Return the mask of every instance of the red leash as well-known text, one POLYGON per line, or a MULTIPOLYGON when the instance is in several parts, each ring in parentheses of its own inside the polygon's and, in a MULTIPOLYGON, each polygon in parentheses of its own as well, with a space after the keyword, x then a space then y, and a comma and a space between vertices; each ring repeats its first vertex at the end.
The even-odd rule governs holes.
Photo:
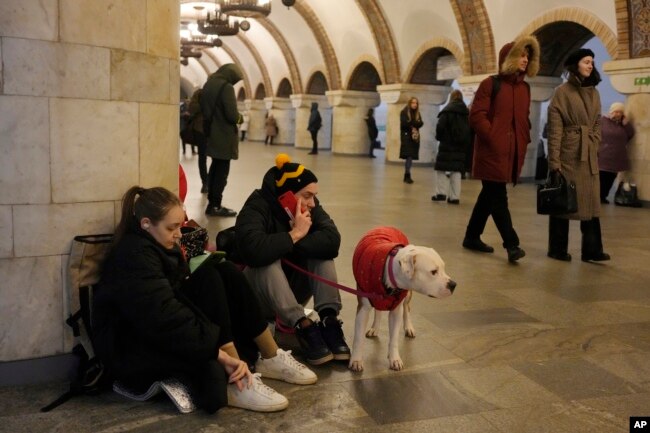
POLYGON ((285 259, 282 259, 282 262, 295 270, 304 274, 311 278, 319 281, 343 291, 362 297, 377 299, 382 298, 382 295, 375 293, 368 293, 353 289, 335 282, 329 280, 311 272, 302 268, 291 262, 285 259))

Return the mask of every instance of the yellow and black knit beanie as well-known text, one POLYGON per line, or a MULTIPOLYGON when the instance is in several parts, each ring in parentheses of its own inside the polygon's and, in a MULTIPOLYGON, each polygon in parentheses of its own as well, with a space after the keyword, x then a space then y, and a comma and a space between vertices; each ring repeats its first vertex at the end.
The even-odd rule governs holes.
POLYGON ((296 163, 292 163, 289 155, 281 153, 276 156, 276 169, 275 178, 276 190, 279 196, 280 195, 287 191, 297 192, 309 184, 318 181, 313 172, 306 168, 302 164, 296 163))

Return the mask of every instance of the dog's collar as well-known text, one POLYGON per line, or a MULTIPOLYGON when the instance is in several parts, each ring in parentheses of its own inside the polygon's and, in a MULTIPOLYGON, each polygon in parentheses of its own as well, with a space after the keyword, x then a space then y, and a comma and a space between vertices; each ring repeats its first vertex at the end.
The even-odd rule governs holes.
POLYGON ((388 255, 388 274, 389 282, 392 287, 385 287, 386 291, 388 295, 392 295, 398 292, 403 289, 399 288, 394 276, 393 269, 393 261, 397 253, 404 246, 398 245, 391 250, 388 255))

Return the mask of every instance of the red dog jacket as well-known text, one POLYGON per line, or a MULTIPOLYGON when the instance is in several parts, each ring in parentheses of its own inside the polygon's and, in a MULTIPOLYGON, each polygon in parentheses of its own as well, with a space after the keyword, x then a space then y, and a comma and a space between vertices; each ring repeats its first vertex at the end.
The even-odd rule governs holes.
POLYGON ((373 307, 378 310, 387 311, 393 310, 408 295, 406 290, 387 288, 383 282, 383 271, 389 255, 395 255, 398 249, 409 244, 407 237, 403 232, 393 227, 380 227, 368 231, 362 238, 355 249, 353 257, 353 270, 358 290, 367 293, 374 293, 381 296, 369 299, 373 307))

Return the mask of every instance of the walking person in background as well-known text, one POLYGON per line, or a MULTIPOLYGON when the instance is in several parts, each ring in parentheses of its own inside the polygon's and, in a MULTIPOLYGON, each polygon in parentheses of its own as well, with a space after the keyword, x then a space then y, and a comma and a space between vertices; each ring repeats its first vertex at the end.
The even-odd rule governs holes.
POLYGON ((470 110, 470 125, 475 133, 472 177, 481 180, 482 187, 468 223, 463 244, 465 248, 481 252, 491 253, 495 250, 480 239, 487 221, 491 215, 502 238, 509 262, 514 262, 525 256, 524 250, 519 247, 520 242, 513 225, 509 209, 506 185, 510 182, 517 184, 525 159, 527 146, 530 141, 530 129, 529 114, 531 97, 529 85, 524 80, 525 76, 534 77, 539 69, 540 50, 538 40, 533 36, 525 36, 503 46, 499 53, 499 74, 495 77, 491 76, 483 80, 479 86, 470 110))
POLYGON ((423 123, 419 109, 419 100, 415 97, 411 97, 406 105, 400 114, 400 128, 401 132, 400 149, 400 159, 405 159, 405 164, 404 183, 412 184, 413 180, 411 174, 412 162, 419 159, 420 135, 419 130, 423 125, 423 123))
POLYGON ((548 108, 548 141, 549 169, 551 178, 556 177, 561 173, 567 181, 575 183, 578 209, 575 213, 563 215, 549 215, 549 226, 548 257, 563 261, 571 261, 571 256, 568 252, 569 219, 579 220, 582 234, 582 247, 581 256, 583 261, 605 261, 610 259, 609 254, 603 252, 600 221, 600 186, 598 162, 598 151, 601 140, 601 107, 600 96, 596 86, 601 80, 599 73, 594 64, 594 53, 589 49, 581 48, 570 54, 564 63, 569 80, 556 89, 548 108))
POLYGON ((230 168, 230 161, 238 159, 238 146, 239 142, 238 125, 242 120, 237 108, 237 103, 233 86, 241 80, 243 76, 239 67, 232 63, 221 66, 215 73, 211 74, 203 88, 200 104, 204 119, 204 130, 207 141, 207 155, 211 157, 212 161, 209 171, 208 204, 204 213, 209 216, 232 217, 236 216, 237 212, 222 205, 223 193, 226 186, 230 168))
POLYGON ((277 122, 272 113, 268 113, 265 123, 265 129, 266 133, 265 144, 273 145, 273 141, 278 132, 277 122))
POLYGON ((322 126, 322 118, 318 110, 318 102, 312 102, 311 106, 311 110, 307 130, 310 132, 312 141, 312 149, 308 154, 314 155, 318 154, 318 145, 317 138, 318 132, 322 126))
POLYGON ((200 177, 202 182, 201 193, 207 193, 209 183, 207 167, 206 138, 204 133, 203 118, 200 105, 200 100, 202 92, 202 88, 198 88, 193 94, 189 103, 190 123, 189 127, 192 129, 192 134, 198 149, 198 165, 200 177))
POLYGON ((624 111, 625 107, 623 103, 619 102, 614 102, 610 107, 609 114, 601 117, 601 141, 598 154, 598 161, 600 185, 600 202, 606 204, 610 202, 606 199, 619 172, 623 172, 630 169, 630 161, 628 155, 628 144, 634 135, 635 131, 632 125, 625 116, 624 111))
POLYGON ((245 141, 247 131, 248 131, 250 119, 250 116, 247 110, 242 113, 242 122, 240 125, 240 132, 241 134, 240 141, 245 141))
POLYGON ((375 158, 374 152, 374 148, 375 148, 377 144, 378 130, 374 116, 374 109, 369 107, 365 120, 367 127, 368 135, 370 143, 369 144, 369 152, 368 156, 371 158, 375 158))
POLYGON ((434 167, 435 171, 436 194, 430 198, 434 201, 446 201, 451 204, 459 204, 461 188, 461 176, 465 169, 466 151, 471 141, 471 131, 469 125, 469 111, 463 100, 462 93, 458 90, 453 90, 450 95, 450 102, 441 111, 438 116, 438 122, 436 128, 436 138, 439 142, 438 151, 434 167), (448 178, 446 172, 450 173, 448 178))

